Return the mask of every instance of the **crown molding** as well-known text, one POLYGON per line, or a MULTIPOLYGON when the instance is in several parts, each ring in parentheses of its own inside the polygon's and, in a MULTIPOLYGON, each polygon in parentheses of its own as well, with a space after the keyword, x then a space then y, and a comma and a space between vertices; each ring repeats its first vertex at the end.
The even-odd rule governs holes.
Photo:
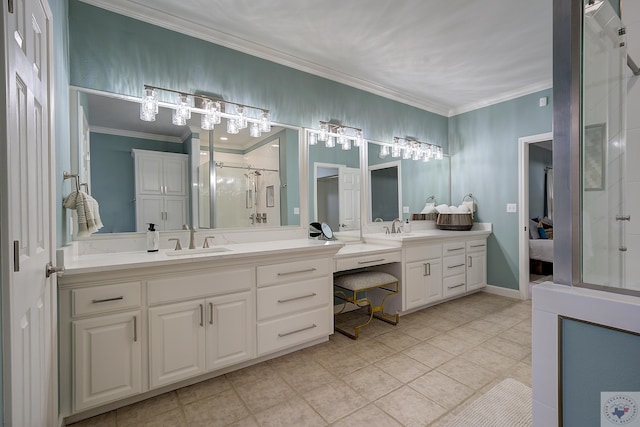
POLYGON ((321 77, 405 104, 447 117, 451 107, 407 94, 340 72, 328 67, 309 61, 300 58, 211 28, 207 28, 186 19, 154 9, 150 7, 131 0, 79 0, 85 3, 145 22, 238 51, 314 75, 321 77))
POLYGON ((183 143, 184 139, 180 137, 174 137, 165 135, 161 135, 118 129, 97 126, 93 126, 89 128, 91 133, 96 133, 105 134, 124 137, 144 139, 156 141, 176 143, 183 143))
POLYGON ((513 91, 507 92, 485 100, 450 109, 447 116, 450 117, 486 107, 534 93, 544 90, 552 88, 552 80, 545 80, 545 81, 533 84, 513 91))

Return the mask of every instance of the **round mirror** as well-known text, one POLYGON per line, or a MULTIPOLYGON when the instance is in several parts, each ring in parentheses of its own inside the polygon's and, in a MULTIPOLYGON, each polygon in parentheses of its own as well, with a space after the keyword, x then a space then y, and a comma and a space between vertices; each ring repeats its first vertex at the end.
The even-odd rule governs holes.
POLYGON ((326 223, 322 223, 321 225, 321 229, 323 234, 326 239, 331 240, 333 239, 333 232, 330 226, 326 223))
POLYGON ((311 222, 309 226, 309 236, 312 237, 318 237, 322 233, 321 224, 317 222, 311 222))

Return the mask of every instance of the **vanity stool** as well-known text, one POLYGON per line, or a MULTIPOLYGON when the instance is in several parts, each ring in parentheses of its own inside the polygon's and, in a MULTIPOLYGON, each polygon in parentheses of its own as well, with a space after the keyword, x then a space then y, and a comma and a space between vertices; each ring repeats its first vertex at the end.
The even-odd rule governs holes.
POLYGON ((398 324, 399 318, 398 313, 394 314, 387 314, 384 309, 384 304, 388 297, 398 294, 399 288, 398 279, 392 275, 384 272, 372 271, 360 271, 362 272, 349 273, 334 277, 334 297, 344 301, 343 307, 335 315, 337 316, 342 314, 349 303, 353 304, 362 309, 366 309, 369 317, 367 321, 354 327, 354 333, 336 325, 335 330, 353 339, 357 339, 361 328, 369 324, 374 316, 378 319, 394 325, 398 324), (367 292, 383 294, 380 305, 374 305, 373 301, 368 297, 367 292))

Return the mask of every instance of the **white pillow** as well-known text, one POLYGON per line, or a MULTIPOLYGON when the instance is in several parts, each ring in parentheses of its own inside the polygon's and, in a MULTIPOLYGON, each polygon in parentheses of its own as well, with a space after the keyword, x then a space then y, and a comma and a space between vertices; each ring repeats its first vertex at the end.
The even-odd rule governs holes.
POLYGON ((540 235, 538 229, 538 223, 535 221, 530 219, 529 222, 529 231, 530 239, 540 239, 540 235))

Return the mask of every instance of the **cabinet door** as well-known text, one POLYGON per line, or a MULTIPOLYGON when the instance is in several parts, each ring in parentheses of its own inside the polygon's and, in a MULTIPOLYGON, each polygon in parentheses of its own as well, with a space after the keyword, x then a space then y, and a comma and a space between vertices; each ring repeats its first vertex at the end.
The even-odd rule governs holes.
POLYGON ((255 325, 253 295, 251 291, 237 293, 207 299, 207 370, 215 369, 234 364, 255 357, 255 325))
POLYGON ((406 264, 405 281, 405 285, 403 290, 405 294, 405 310, 422 306, 439 300, 443 298, 442 287, 442 264, 440 259, 432 259, 430 260, 418 261, 406 264))
POLYGON ((159 195, 163 195, 163 160, 161 156, 152 155, 136 154, 135 160, 136 164, 135 174, 136 184, 136 194, 159 195))
POLYGON ((148 228, 146 224, 153 223, 158 226, 157 230, 164 231, 163 224, 165 215, 163 206, 164 204, 164 198, 161 196, 138 195, 136 199, 136 226, 138 232, 144 232, 148 228))
POLYGON ((142 373, 140 311, 95 317, 72 322, 74 386, 74 412, 127 397, 142 392, 142 373))
POLYGON ((149 348, 150 370, 150 387, 155 388, 197 375, 205 372, 205 339, 204 300, 196 300, 149 308, 149 348))
POLYGON ((168 196, 187 196, 187 160, 186 156, 180 155, 168 155, 164 160, 164 194, 168 196))
POLYGON ((167 231, 170 230, 178 230, 182 229, 183 225, 191 223, 187 218, 187 197, 172 197, 166 196, 164 202, 164 217, 163 230, 167 231))
POLYGON ((486 252, 483 251, 479 252, 467 253, 467 290, 477 289, 486 285, 486 252))

